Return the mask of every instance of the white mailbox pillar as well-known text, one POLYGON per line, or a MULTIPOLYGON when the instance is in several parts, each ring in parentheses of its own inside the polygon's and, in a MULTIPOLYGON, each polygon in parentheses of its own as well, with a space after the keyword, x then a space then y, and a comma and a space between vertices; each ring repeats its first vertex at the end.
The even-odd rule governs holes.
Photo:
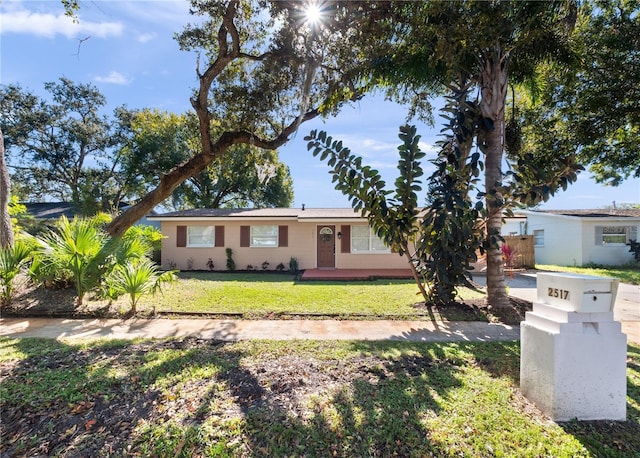
POLYGON ((537 300, 533 305, 533 312, 527 312, 525 321, 521 323, 521 358, 520 385, 522 393, 533 402, 547 415, 556 421, 583 420, 626 420, 626 335, 621 332, 621 324, 613 319, 613 309, 619 281, 615 279, 566 273, 537 273, 537 300))

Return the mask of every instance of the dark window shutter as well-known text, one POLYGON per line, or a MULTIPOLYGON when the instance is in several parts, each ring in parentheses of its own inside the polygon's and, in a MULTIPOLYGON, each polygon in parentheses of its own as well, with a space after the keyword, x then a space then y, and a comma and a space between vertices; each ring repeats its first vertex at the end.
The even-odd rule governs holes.
POLYGON ((341 253, 350 253, 350 225, 341 225, 340 229, 341 235, 341 253))
POLYGON ((187 243, 187 226, 177 226, 177 230, 176 245, 178 247, 186 247, 187 243))
POLYGON ((288 247, 288 226, 284 225, 280 225, 278 229, 278 246, 281 247, 288 247))
POLYGON ((249 247, 250 245, 250 226, 241 226, 240 229, 240 246, 243 247, 249 247))
POLYGON ((218 247, 224 247, 225 242, 224 237, 225 233, 225 229, 224 226, 215 226, 215 246, 218 247))

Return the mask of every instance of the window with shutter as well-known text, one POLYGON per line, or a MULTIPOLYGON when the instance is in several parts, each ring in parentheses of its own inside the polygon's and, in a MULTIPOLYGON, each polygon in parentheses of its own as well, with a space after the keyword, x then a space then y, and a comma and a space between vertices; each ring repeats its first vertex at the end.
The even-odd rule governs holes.
POLYGON ((187 247, 215 247, 215 226, 187 226, 187 247))

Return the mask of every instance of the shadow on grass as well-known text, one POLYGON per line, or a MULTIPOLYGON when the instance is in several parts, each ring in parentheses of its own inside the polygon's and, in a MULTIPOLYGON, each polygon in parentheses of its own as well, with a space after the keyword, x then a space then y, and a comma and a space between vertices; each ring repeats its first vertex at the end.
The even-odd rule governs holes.
MULTIPOLYGON (((481 344, 461 343, 355 342, 351 343, 265 342, 255 341, 232 343, 189 338, 163 341, 109 341, 85 347, 46 339, 0 340, 0 350, 23 353, 22 359, 0 364, 2 380, 0 454, 10 456, 208 456, 436 456, 451 453, 424 423, 443 414, 443 404, 463 385, 464 373, 474 364, 495 377, 517 379, 518 342, 481 344)), ((594 425, 590 422, 567 423, 561 426, 596 456, 632 456, 638 450, 637 411, 634 407, 631 422, 614 422, 610 425, 594 425)), ((640 401, 638 377, 639 347, 629 347, 631 355, 629 395, 636 407, 640 401)))
POLYGON ((457 372, 462 361, 447 357, 439 345, 421 346, 409 356, 383 357, 379 352, 406 347, 399 342, 384 346, 355 344, 356 355, 342 360, 297 358, 282 344, 275 355, 254 358, 245 348, 254 344, 231 344, 193 339, 163 341, 111 342, 87 348, 44 339, 24 339, 2 342, 27 356, 4 370, 0 453, 10 455, 98 456, 133 454, 164 456, 188 456, 212 454, 216 450, 230 456, 252 454, 260 456, 306 455, 311 456, 406 456, 431 450, 421 418, 425 411, 439 411, 437 397, 446 397, 447 390, 460 385, 457 372))

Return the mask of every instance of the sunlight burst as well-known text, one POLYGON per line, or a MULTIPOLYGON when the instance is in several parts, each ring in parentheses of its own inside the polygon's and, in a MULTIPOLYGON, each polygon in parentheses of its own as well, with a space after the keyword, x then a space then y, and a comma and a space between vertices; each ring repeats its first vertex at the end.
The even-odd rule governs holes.
POLYGON ((305 14, 307 21, 312 24, 315 24, 321 21, 322 15, 322 11, 318 5, 314 3, 310 3, 305 9, 305 14))

